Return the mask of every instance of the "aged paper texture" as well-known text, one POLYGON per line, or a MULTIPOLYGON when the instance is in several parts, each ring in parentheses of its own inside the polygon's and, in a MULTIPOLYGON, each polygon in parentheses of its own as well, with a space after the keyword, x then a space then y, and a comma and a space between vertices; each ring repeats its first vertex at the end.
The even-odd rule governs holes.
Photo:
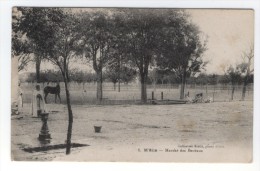
POLYGON ((227 9, 160 9, 118 8, 54 8, 14 7, 12 25, 12 88, 11 145, 12 161, 71 161, 140 162, 149 162, 250 163, 253 159, 253 115, 254 73, 254 11, 245 9, 241 10, 227 9))

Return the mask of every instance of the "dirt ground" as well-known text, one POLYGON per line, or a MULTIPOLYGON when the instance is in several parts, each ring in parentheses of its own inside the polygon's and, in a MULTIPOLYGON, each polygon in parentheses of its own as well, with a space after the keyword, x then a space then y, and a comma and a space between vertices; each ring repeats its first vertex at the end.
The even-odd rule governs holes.
MULTIPOLYGON (((12 140, 12 156, 13 160, 24 161, 119 161, 148 162, 252 162, 253 118, 253 101, 236 101, 234 102, 220 102, 193 104, 171 105, 109 105, 105 106, 93 105, 73 105, 73 112, 74 116, 72 142, 90 145, 85 147, 73 148, 70 155, 65 155, 65 149, 53 150, 42 152, 29 153, 22 150, 24 148, 42 146, 37 139, 42 125, 40 118, 33 118, 29 113, 30 103, 25 104, 22 113, 18 115, 12 116, 12 140), (95 133, 93 126, 102 126, 101 133, 95 133)), ((64 144, 66 138, 67 128, 67 109, 65 105, 61 104, 49 104, 48 107, 50 113, 48 123, 49 128, 52 139, 50 145, 60 144, 64 144)))

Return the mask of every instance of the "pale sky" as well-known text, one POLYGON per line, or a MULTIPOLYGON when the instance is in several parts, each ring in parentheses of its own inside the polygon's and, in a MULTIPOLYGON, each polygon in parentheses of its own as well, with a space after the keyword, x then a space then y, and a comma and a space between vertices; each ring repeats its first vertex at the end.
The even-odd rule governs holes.
POLYGON ((222 74, 220 67, 223 64, 228 66, 231 64, 236 64, 242 62, 241 56, 243 52, 248 50, 254 41, 254 10, 212 10, 191 9, 187 10, 191 15, 192 21, 199 26, 201 31, 208 35, 208 50, 204 53, 205 59, 210 61, 206 68, 208 73, 218 73, 222 74))
MULTIPOLYGON (((223 69, 221 69, 221 65, 225 65, 227 67, 230 65, 234 65, 242 62, 241 56, 243 52, 248 50, 254 41, 254 10, 230 10, 208 9, 187 9, 191 16, 192 21, 197 24, 202 32, 208 36, 208 45, 207 43, 208 50, 204 54, 204 59, 209 62, 206 68, 206 73, 214 73, 223 74, 223 69)), ((91 68, 85 64, 80 66, 80 68, 85 71, 91 68)), ((48 67, 42 65, 42 69, 50 69, 54 66, 48 65, 48 67)), ((71 67, 79 68, 78 64, 74 64, 71 67)), ((34 71, 34 66, 30 65, 29 69, 26 71, 30 71, 32 66, 34 71)))

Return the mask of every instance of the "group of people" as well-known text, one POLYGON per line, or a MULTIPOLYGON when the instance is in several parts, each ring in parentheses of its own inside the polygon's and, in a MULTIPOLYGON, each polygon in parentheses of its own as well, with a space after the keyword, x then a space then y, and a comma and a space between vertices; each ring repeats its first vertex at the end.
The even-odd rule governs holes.
POLYGON ((189 94, 189 93, 188 91, 185 95, 185 100, 190 103, 204 103, 202 102, 206 103, 210 103, 214 101, 213 100, 212 98, 208 96, 207 98, 203 98, 203 93, 197 93, 194 98, 191 98, 189 94))

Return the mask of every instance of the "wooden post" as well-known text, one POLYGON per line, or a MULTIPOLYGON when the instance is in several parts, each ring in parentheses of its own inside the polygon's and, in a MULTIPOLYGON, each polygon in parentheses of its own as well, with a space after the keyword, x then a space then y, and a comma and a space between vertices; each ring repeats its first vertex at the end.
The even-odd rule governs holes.
POLYGON ((163 92, 161 92, 161 100, 163 100, 163 92))
POLYGON ((152 90, 152 100, 154 100, 154 92, 152 90))

